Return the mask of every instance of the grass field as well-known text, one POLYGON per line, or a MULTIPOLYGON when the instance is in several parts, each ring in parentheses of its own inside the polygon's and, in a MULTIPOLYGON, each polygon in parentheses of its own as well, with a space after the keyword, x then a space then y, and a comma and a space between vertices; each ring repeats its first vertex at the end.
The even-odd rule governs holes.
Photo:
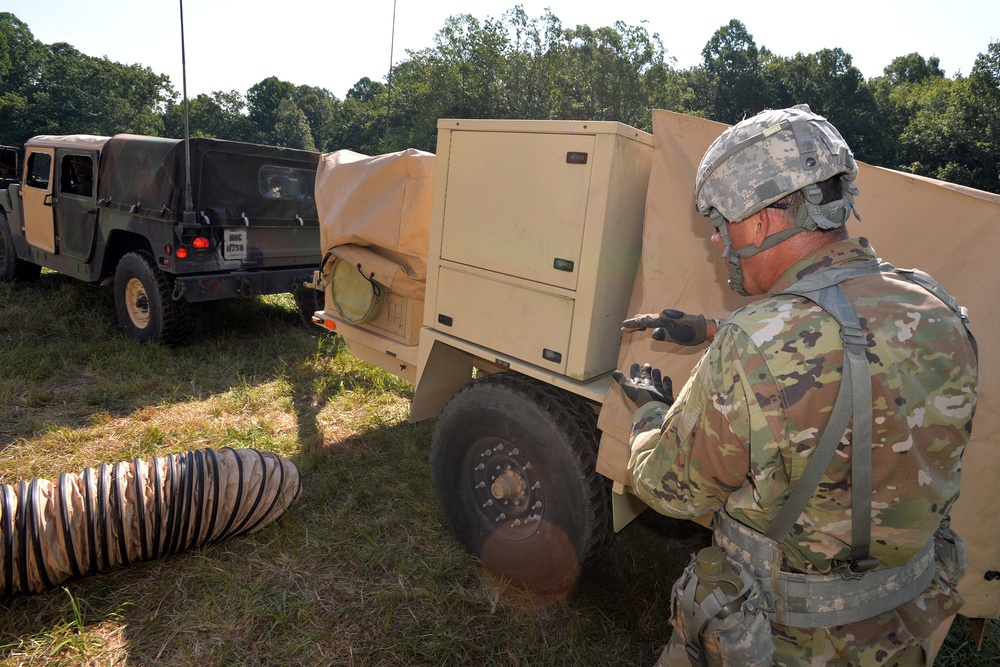
MULTIPOLYGON (((411 386, 350 356, 337 339, 301 322, 289 296, 215 305, 200 314, 191 345, 174 350, 126 341, 115 325, 111 292, 46 272, 36 284, 0 284, 0 481, 8 484, 128 459, 227 446, 270 450, 295 462, 303 476, 302 494, 280 521, 256 533, 71 582, 43 594, 0 600, 0 665, 652 665, 669 633, 669 588, 691 552, 708 541, 708 534, 699 527, 646 513, 616 538, 610 550, 568 598, 538 609, 505 595, 448 533, 431 488, 428 452, 432 423, 407 424, 411 386)), ((986 665, 1000 662, 1000 629, 990 620, 982 652, 973 651, 966 621, 958 619, 940 655, 937 665, 986 665)))

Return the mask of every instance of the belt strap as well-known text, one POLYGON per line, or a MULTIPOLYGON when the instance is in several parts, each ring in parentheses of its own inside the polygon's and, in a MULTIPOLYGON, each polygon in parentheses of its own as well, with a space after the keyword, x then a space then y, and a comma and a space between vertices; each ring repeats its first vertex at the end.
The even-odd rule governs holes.
POLYGON ((716 513, 714 523, 715 540, 730 556, 742 563, 759 581, 769 607, 764 610, 771 621, 784 625, 801 628, 831 627, 861 621, 891 610, 914 598, 931 584, 936 570, 934 558, 934 539, 930 540, 907 564, 870 572, 861 577, 846 577, 839 573, 824 575, 781 572, 781 546, 766 536, 735 520, 724 509, 716 513))

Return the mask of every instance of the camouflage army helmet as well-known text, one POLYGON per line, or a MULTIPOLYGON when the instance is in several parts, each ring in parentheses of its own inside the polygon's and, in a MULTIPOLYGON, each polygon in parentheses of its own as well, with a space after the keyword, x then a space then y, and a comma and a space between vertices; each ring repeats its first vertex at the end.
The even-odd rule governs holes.
POLYGON ((853 183, 858 173, 857 165, 848 145, 836 128, 823 117, 813 113, 806 104, 786 109, 764 111, 726 130, 707 150, 698 168, 695 187, 696 204, 700 214, 710 217, 725 243, 724 255, 730 262, 730 287, 744 294, 739 260, 761 252, 802 231, 827 230, 844 225, 852 211, 860 221, 853 199, 859 193, 853 183), (731 248, 726 222, 739 222, 796 191, 803 191, 804 201, 797 214, 795 227, 770 235, 761 247, 731 248), (842 178, 841 199, 823 204, 819 184, 838 175, 842 178))
MULTIPOLYGON (((845 181, 844 193, 853 195, 851 184, 857 176, 858 169, 850 149, 838 130, 823 117, 811 112, 808 106, 803 104, 788 109, 764 111, 728 129, 711 145, 700 163, 696 178, 696 202, 699 212, 708 217, 713 208, 729 222, 740 221, 784 197, 840 174, 845 181)), ((842 225, 854 203, 852 195, 849 204, 830 211, 833 215, 829 223, 817 223, 822 229, 842 225)))

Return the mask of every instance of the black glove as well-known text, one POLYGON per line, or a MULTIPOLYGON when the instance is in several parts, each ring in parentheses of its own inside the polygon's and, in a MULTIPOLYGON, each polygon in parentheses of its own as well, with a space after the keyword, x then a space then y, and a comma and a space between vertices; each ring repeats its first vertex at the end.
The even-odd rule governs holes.
POLYGON ((644 330, 649 327, 655 327, 651 337, 658 341, 667 341, 686 346, 695 346, 707 341, 707 327, 705 315, 696 314, 686 314, 682 311, 671 309, 665 309, 660 314, 638 315, 623 322, 622 327, 626 330, 644 330))
POLYGON ((659 369, 653 368, 647 363, 641 367, 637 363, 633 363, 630 370, 630 377, 626 377, 623 373, 617 370, 612 371, 612 377, 622 388, 627 397, 638 407, 642 406, 651 401, 663 403, 669 406, 673 403, 674 399, 672 395, 672 380, 667 376, 661 376, 659 369))

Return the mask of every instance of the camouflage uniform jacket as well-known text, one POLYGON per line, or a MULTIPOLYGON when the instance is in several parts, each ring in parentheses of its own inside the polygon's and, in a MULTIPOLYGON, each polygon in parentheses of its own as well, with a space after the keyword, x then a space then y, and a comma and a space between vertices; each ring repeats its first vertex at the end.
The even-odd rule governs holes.
MULTIPOLYGON (((638 410, 634 418, 629 465, 637 495, 661 513, 688 519, 725 507, 736 520, 764 533, 794 482, 802 475, 809 457, 825 427, 839 387, 844 352, 837 323, 824 311, 805 298, 773 294, 735 312, 718 334, 670 408, 653 402, 638 410)), ((857 311, 868 338, 873 400, 873 474, 871 552, 885 568, 906 563, 931 537, 958 496, 962 452, 969 439, 977 394, 977 365, 962 322, 938 299, 894 274, 875 273, 841 284, 857 311)), ((786 570, 829 574, 832 561, 849 557, 851 540, 850 433, 848 429, 810 502, 783 544, 786 570)), ((875 255, 864 238, 834 242, 793 265, 772 288, 774 294, 820 268, 846 265, 875 255)))

